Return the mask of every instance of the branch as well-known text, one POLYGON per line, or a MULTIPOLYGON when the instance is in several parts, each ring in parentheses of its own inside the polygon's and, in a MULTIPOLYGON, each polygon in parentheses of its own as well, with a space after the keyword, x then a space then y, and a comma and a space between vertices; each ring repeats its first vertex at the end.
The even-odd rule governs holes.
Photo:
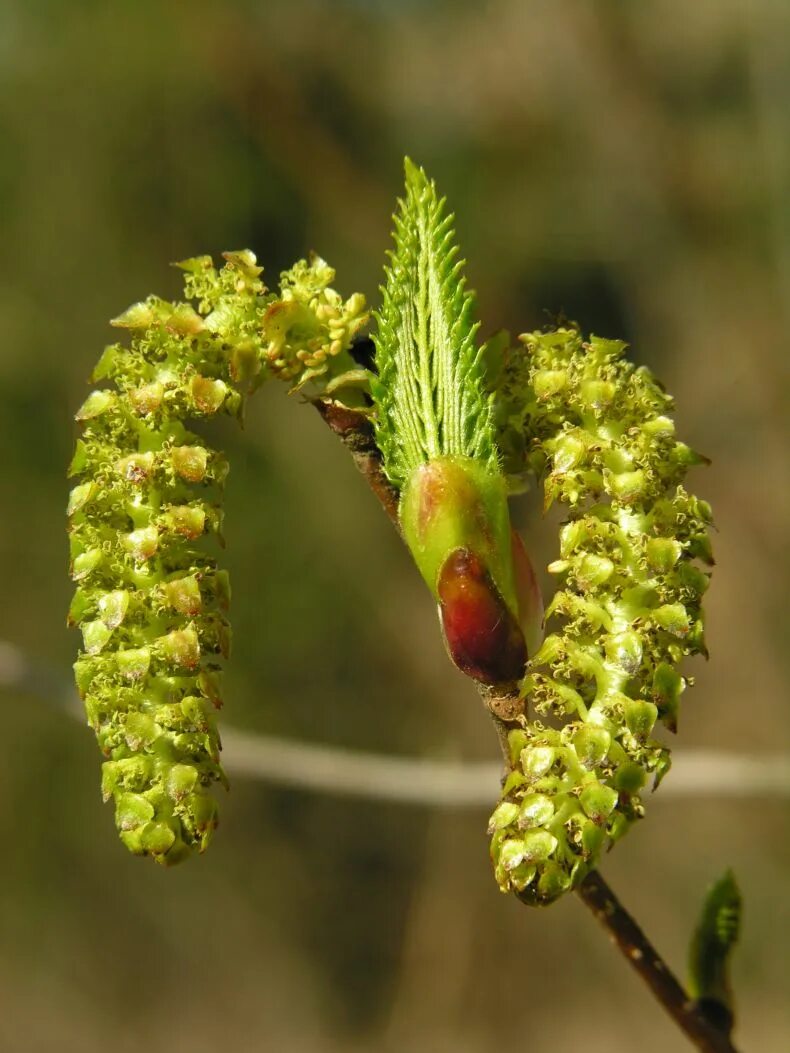
MULTIPOLYGON (((615 944, 648 985, 656 998, 701 1053, 737 1053, 727 1032, 720 1029, 685 992, 679 982, 634 920, 621 904, 598 871, 592 871, 576 890, 579 897, 605 927, 615 944)), ((317 403, 317 408, 328 425, 350 451, 359 470, 363 474, 392 521, 398 526, 398 495, 384 475, 371 424, 364 414, 327 402, 317 403)), ((481 688, 482 699, 495 724, 507 769, 509 765, 507 750, 507 727, 517 726, 517 717, 523 711, 524 703, 515 692, 501 696, 481 688)))
POLYGON ((611 939, 650 989, 656 998, 701 1053, 737 1053, 729 1034, 705 1014, 699 1003, 689 997, 660 955, 636 922, 624 908, 599 872, 594 869, 582 882, 576 891, 579 897, 609 933, 611 939))
POLYGON ((355 464, 376 496, 395 527, 400 532, 398 515, 399 495, 384 473, 380 453, 376 445, 372 423, 365 413, 345 407, 331 400, 313 402, 321 417, 350 453, 355 464))

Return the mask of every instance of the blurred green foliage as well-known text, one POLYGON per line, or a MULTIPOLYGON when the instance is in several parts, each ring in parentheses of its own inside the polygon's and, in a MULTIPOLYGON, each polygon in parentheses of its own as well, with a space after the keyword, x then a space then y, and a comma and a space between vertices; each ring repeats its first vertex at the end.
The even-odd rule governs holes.
MULTIPOLYGON (((626 338, 676 395, 680 436, 715 460, 700 486, 716 511, 718 573, 709 599, 711 665, 694 664, 698 685, 683 715, 682 744, 749 750, 787 748, 787 352, 790 293, 790 8, 778 0, 627 3, 622 0, 490 0, 480 3, 313 0, 5 2, 0 7, 0 319, 0 459, 4 473, 1 636, 65 673, 78 641, 63 625, 70 592, 63 522, 73 424, 90 368, 111 336, 105 321, 150 291, 174 296, 179 280, 167 261, 249 244, 271 276, 313 247, 333 262, 340 291, 366 290, 375 301, 404 152, 428 167, 450 199, 486 330, 532 330, 560 311, 600 335, 626 338)), ((669 1050, 679 1039, 573 901, 530 915, 495 890, 486 856, 484 818, 319 798, 236 781, 212 853, 171 874, 125 856, 98 796, 98 759, 91 735, 37 702, 5 693, 0 798, 0 1049, 15 1053, 104 1049, 135 1050, 496 1050, 516 1028, 536 1047, 551 1037, 565 1048, 669 1050), (559 978, 576 988, 576 1012, 558 1018, 559 978)), ((312 410, 273 389, 257 396, 244 435, 219 429, 232 464, 227 516, 236 652, 229 669, 226 720, 253 729, 394 752, 491 756, 496 744, 473 691, 445 662, 428 595, 381 511, 312 410)), ((734 974, 744 1048, 781 1049, 787 1039, 788 825, 785 802, 697 800, 684 805, 656 800, 648 819, 606 866, 606 874, 669 957, 679 962, 694 918, 696 890, 726 863, 738 872, 749 914, 734 974)), ((518 510, 540 567, 555 557, 556 521, 541 521, 529 495, 518 510)))

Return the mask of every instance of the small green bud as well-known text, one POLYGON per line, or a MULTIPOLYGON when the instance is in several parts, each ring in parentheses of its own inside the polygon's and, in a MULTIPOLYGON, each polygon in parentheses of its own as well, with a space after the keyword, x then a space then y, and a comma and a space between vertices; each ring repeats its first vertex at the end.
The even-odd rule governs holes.
POLYGON ((145 416, 156 412, 162 404, 165 394, 164 385, 159 381, 155 381, 130 390, 129 395, 130 401, 135 412, 141 416, 145 416))
POLYGON ((165 600, 173 608, 181 614, 191 618, 197 616, 202 608, 202 601, 200 589, 196 575, 188 575, 166 583, 162 587, 165 600))
POLYGON ((609 381, 595 380, 586 380, 581 383, 579 389, 579 396, 583 405, 597 413, 601 413, 608 407, 615 397, 616 391, 615 385, 609 381))
POLYGON ((127 714, 125 724, 125 738, 130 750, 137 751, 143 746, 150 746, 159 737, 160 731, 153 717, 149 713, 134 711, 127 714))
POLYGON ((104 555, 100 548, 90 549, 85 552, 78 555, 73 559, 71 574, 73 580, 78 581, 85 579, 89 576, 100 566, 104 559, 104 555))
POLYGON ((613 843, 619 840, 627 831, 630 824, 628 816, 621 812, 614 812, 611 816, 607 825, 607 832, 610 839, 613 843))
POLYGON ((178 801, 192 793, 196 786, 198 778, 198 772, 194 766, 182 764, 176 764, 169 770, 166 781, 166 791, 173 800, 178 801))
POLYGON ((657 666, 653 677, 652 690, 652 697, 658 707, 658 711, 664 724, 672 731, 676 731, 680 696, 684 688, 684 682, 681 676, 673 667, 666 663, 662 663, 657 666))
POLYGON ((172 448, 170 456, 173 466, 176 473, 187 482, 194 483, 202 482, 206 475, 208 462, 208 456, 206 451, 203 447, 191 446, 181 446, 172 448))
POLYGON ((589 530, 588 526, 584 520, 574 520, 563 525, 560 531, 560 551, 564 559, 569 558, 576 550, 578 547, 588 540, 589 534, 589 530))
POLYGON ((523 772, 530 780, 536 780, 546 775, 550 770, 556 758, 556 752, 555 748, 538 746, 525 749, 521 752, 520 760, 523 772))
POLYGON ((556 899, 571 887, 571 878, 565 872, 559 864, 549 860, 542 869, 538 883, 537 893, 539 901, 550 903, 556 899))
POLYGON ((584 443, 579 439, 569 434, 561 434, 551 445, 553 457, 552 469, 554 474, 562 475, 570 471, 578 465, 584 457, 586 450, 584 443))
POLYGON ((517 769, 513 769, 507 775, 502 787, 502 796, 506 797, 527 783, 527 778, 523 775, 521 771, 517 769))
POLYGON ((140 832, 140 845, 143 852, 156 856, 164 855, 174 843, 176 835, 169 825, 164 822, 153 822, 145 825, 140 832))
POLYGON ((682 588, 688 591, 692 595, 694 599, 699 599, 705 594, 710 584, 710 575, 704 572, 689 562, 685 561, 677 567, 677 579, 682 588))
POLYGON ((205 327, 204 321, 196 311, 188 304, 177 304, 167 319, 167 328, 183 336, 194 336, 202 332, 205 327))
POLYGON ((592 821, 583 824, 582 833, 582 850, 585 859, 597 859, 604 845, 606 838, 606 832, 603 827, 592 821))
POLYGON ((520 728, 514 728, 508 732, 508 749, 511 765, 515 765, 520 757, 521 751, 529 744, 529 738, 526 731, 520 728))
POLYGON ((525 861, 527 852, 525 844, 523 840, 510 839, 503 842, 500 849, 499 856, 499 865, 506 871, 511 871, 525 861))
POLYGON ((560 659, 565 652, 566 648, 566 643, 561 637, 556 634, 551 634, 545 638, 536 653, 531 656, 534 665, 539 666, 553 664, 560 659))
POLYGON ((97 670, 96 662, 88 658, 81 658, 75 662, 73 667, 74 671, 76 684, 81 697, 84 697, 91 684, 96 674, 97 670))
POLYGON ((95 382, 113 376, 124 357, 124 350, 119 344, 106 346, 91 374, 90 381, 95 382))
POLYGON ((127 649, 116 652, 116 663, 120 674, 125 680, 138 681, 147 675, 151 660, 151 655, 149 647, 127 649))
POLYGON ((682 553, 682 545, 676 539, 668 538, 653 538, 647 542, 645 550, 647 560, 651 568, 661 573, 668 573, 676 564, 682 553))
POLYGON ((644 472, 639 468, 638 470, 610 474, 607 478, 607 488, 614 497, 626 504, 632 504, 640 499, 645 489, 646 482, 644 472))
POLYGON ((606 785, 597 782, 590 784, 583 789, 580 795, 580 802, 586 815, 595 822, 603 822, 612 812, 617 805, 618 797, 617 791, 606 785))
POLYGON ((685 607, 681 603, 666 604, 658 608, 652 613, 657 624, 663 629, 675 636, 682 637, 688 635, 690 627, 688 615, 685 607))
POLYGON ((188 669, 194 669, 198 666, 200 659, 200 646, 197 633, 193 627, 189 626, 180 630, 175 630, 159 639, 157 643, 158 648, 164 660, 173 666, 188 669))
POLYGON ((606 729, 589 725, 583 725, 574 733, 572 741, 575 750, 581 764, 589 770, 593 770, 601 764, 609 752, 612 740, 611 735, 606 729))
POLYGON ((637 762, 626 761, 619 765, 614 774, 613 782, 615 790, 630 794, 636 794, 644 787, 647 777, 645 771, 637 762))
POLYGON ((114 590, 101 596, 98 602, 98 606, 101 619, 107 629, 112 630, 118 627, 124 620, 129 608, 130 596, 128 590, 114 590))
POLYGON ((146 482, 151 476, 154 470, 155 462, 154 454, 150 452, 145 453, 135 453, 119 459, 116 463, 116 470, 126 481, 138 484, 146 482))
POLYGON ((211 669, 203 668, 199 673, 197 679, 198 686, 203 695, 217 708, 221 707, 222 703, 221 686, 220 674, 216 671, 211 669))
POLYGON ((111 326, 118 328, 125 328, 135 330, 146 330, 155 320, 154 310, 149 302, 139 302, 132 305, 118 316, 110 321, 111 326))
POLYGON ((524 834, 524 861, 540 865, 545 863, 557 848, 558 842, 556 837, 546 830, 531 829, 524 834))
POLYGON ((182 803, 183 812, 185 825, 199 836, 201 843, 201 848, 205 847, 217 822, 217 806, 215 800, 205 792, 194 792, 186 797, 182 803))
POLYGON ((87 654, 94 655, 102 651, 108 642, 112 634, 112 628, 108 627, 103 620, 99 619, 94 621, 84 623, 81 627, 85 649, 87 654))
POLYGON ((533 376, 533 388, 538 399, 545 400, 559 394, 566 386, 568 381, 567 374, 564 370, 537 370, 533 376))
POLYGON ((653 703, 637 700, 627 699, 624 704, 626 726, 636 738, 644 740, 651 734, 658 715, 657 707, 653 703))
POLYGON ((594 588, 603 584, 609 579, 614 571, 614 563, 606 557, 587 554, 581 560, 576 568, 576 574, 581 588, 586 590, 594 588))
POLYGON ((156 554, 159 544, 158 529, 153 526, 137 529, 124 536, 124 545, 136 562, 144 562, 150 559, 156 554))
POLYGON ((608 636, 605 645, 605 652, 609 661, 618 666, 631 676, 635 675, 638 671, 642 662, 643 650, 641 638, 637 632, 628 630, 608 636))
POLYGON ((506 801, 502 801, 498 806, 490 818, 488 828, 489 835, 510 825, 517 817, 519 810, 518 806, 506 801))
POLYGON ((67 473, 69 478, 83 473, 86 469, 90 453, 88 446, 83 440, 78 439, 75 445, 75 451, 71 461, 67 473))
POLYGON ((708 565, 713 565, 714 561, 710 537, 705 530, 692 538, 688 547, 689 554, 694 558, 699 559, 708 565))
POLYGON ((71 626, 77 625, 84 620, 86 615, 93 609, 93 600, 91 592, 78 588, 75 592, 69 610, 67 620, 67 624, 71 626))
POLYGON ((192 380, 190 386, 190 396, 195 409, 201 413, 208 415, 216 413, 222 406, 229 390, 228 386, 221 380, 214 380, 201 376, 195 376, 192 380))
POLYGON ((642 423, 641 428, 644 434, 651 438, 667 438, 673 436, 675 432, 675 426, 673 421, 668 416, 659 416, 642 423))
POLYGON ((690 943, 688 961, 688 985, 690 993, 708 1017, 717 1020, 725 1034, 731 1029, 734 1017, 734 1002, 730 978, 730 960, 739 937, 742 908, 742 897, 732 871, 728 871, 708 889, 697 925, 690 943))
POLYGON ((112 391, 104 390, 98 390, 91 393, 82 405, 75 416, 76 421, 88 421, 100 416, 107 412, 115 403, 115 396, 112 391))
POLYGON ((70 493, 67 508, 67 515, 70 517, 83 508, 90 500, 96 491, 96 485, 92 482, 88 482, 79 485, 73 488, 70 493))
POLYGON ((537 867, 526 862, 523 862, 509 871, 507 875, 507 884, 518 891, 523 891, 535 878, 537 871, 537 867))
POLYGON ((131 793, 121 793, 116 798, 116 823, 120 831, 132 831, 151 821, 154 817, 154 808, 149 801, 139 794, 131 793))
POLYGON ((190 505, 173 506, 165 513, 165 521, 169 528, 189 539, 195 539, 199 537, 205 532, 206 524, 206 513, 203 508, 190 505))
POLYGON ((152 769, 151 759, 143 756, 136 756, 123 758, 116 761, 107 761, 102 766, 102 795, 105 802, 120 789, 136 792, 144 791, 150 781, 152 769))
POLYGON ((515 805, 518 827, 523 830, 545 826, 552 820, 555 810, 554 805, 550 798, 543 794, 528 794, 523 799, 520 807, 515 805))
POLYGON ((212 714, 205 699, 194 696, 188 696, 182 700, 180 704, 185 720, 198 731, 208 732, 212 725, 212 714))

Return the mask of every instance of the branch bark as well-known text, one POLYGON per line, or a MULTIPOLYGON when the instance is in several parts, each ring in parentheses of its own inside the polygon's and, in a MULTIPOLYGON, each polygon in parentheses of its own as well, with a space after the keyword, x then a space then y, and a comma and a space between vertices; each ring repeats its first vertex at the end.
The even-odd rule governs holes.
MULTIPOLYGON (((656 999, 701 1053, 737 1053, 729 1034, 719 1021, 707 1016, 700 1005, 690 998, 666 963, 598 871, 594 869, 575 890, 580 899, 604 927, 615 945, 648 986, 656 999)), ((385 476, 372 425, 367 415, 327 400, 314 403, 328 426, 350 452, 355 464, 368 483, 392 522, 399 530, 398 511, 399 494, 385 476)), ((515 693, 502 695, 481 688, 481 696, 495 726, 507 769, 509 765, 507 746, 507 731, 518 724, 518 717, 523 711, 523 700, 515 693)))
POLYGON ((699 1004, 689 997, 656 949, 633 918, 626 910, 598 871, 594 869, 582 882, 576 891, 580 899, 606 929, 612 941, 647 985, 657 1000, 701 1053, 738 1053, 727 1030, 723 1030, 719 1022, 708 1017, 699 1004))
POLYGON ((400 532, 398 515, 399 495, 384 473, 380 453, 376 445, 373 427, 368 416, 360 411, 349 409, 331 400, 317 400, 314 404, 325 423, 349 451, 355 464, 376 496, 395 527, 400 532))

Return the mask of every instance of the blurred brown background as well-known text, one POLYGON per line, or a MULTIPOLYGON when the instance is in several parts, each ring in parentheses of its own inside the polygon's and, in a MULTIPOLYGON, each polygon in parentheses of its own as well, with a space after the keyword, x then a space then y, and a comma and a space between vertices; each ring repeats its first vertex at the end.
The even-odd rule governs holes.
MULTIPOLYGON (((105 321, 150 291, 176 296, 179 282, 167 261, 247 245, 272 276, 313 247, 338 267, 338 288, 376 294, 404 152, 427 166, 451 200, 486 330, 536 328, 560 309, 597 334, 625 337, 676 395, 681 435, 715 462, 692 483, 715 505, 718 567, 709 599, 710 663, 695 663, 696 688, 685 696, 680 745, 759 752, 787 749, 788 329, 790 306, 790 6, 783 0, 596 0, 264 0, 217 3, 0 1, 0 453, 3 475, 1 635, 51 667, 67 671, 78 641, 63 625, 70 594, 63 523, 74 413, 99 350, 113 338, 105 321)), ((0 776, 0 1050, 4 1053, 335 1051, 680 1051, 687 1047, 574 898, 532 913, 497 892, 488 868, 484 811, 455 812, 336 799, 238 779, 222 805, 222 825, 209 854, 169 873, 127 856, 98 797, 99 760, 92 736, 43 701, 4 692, 0 776)), ((236 649, 227 676, 226 720, 246 729, 393 753, 492 759, 496 741, 473 691, 446 663, 427 594, 379 508, 316 416, 274 386, 256 397, 245 434, 222 432, 233 465, 227 513, 236 649)), ((659 799, 603 871, 678 967, 704 886, 731 863, 746 897, 745 932, 735 965, 742 1047, 749 1052, 789 1048, 790 827, 786 799, 659 799)), ((529 502, 520 514, 542 567, 553 557, 555 526, 535 521, 529 502)))

